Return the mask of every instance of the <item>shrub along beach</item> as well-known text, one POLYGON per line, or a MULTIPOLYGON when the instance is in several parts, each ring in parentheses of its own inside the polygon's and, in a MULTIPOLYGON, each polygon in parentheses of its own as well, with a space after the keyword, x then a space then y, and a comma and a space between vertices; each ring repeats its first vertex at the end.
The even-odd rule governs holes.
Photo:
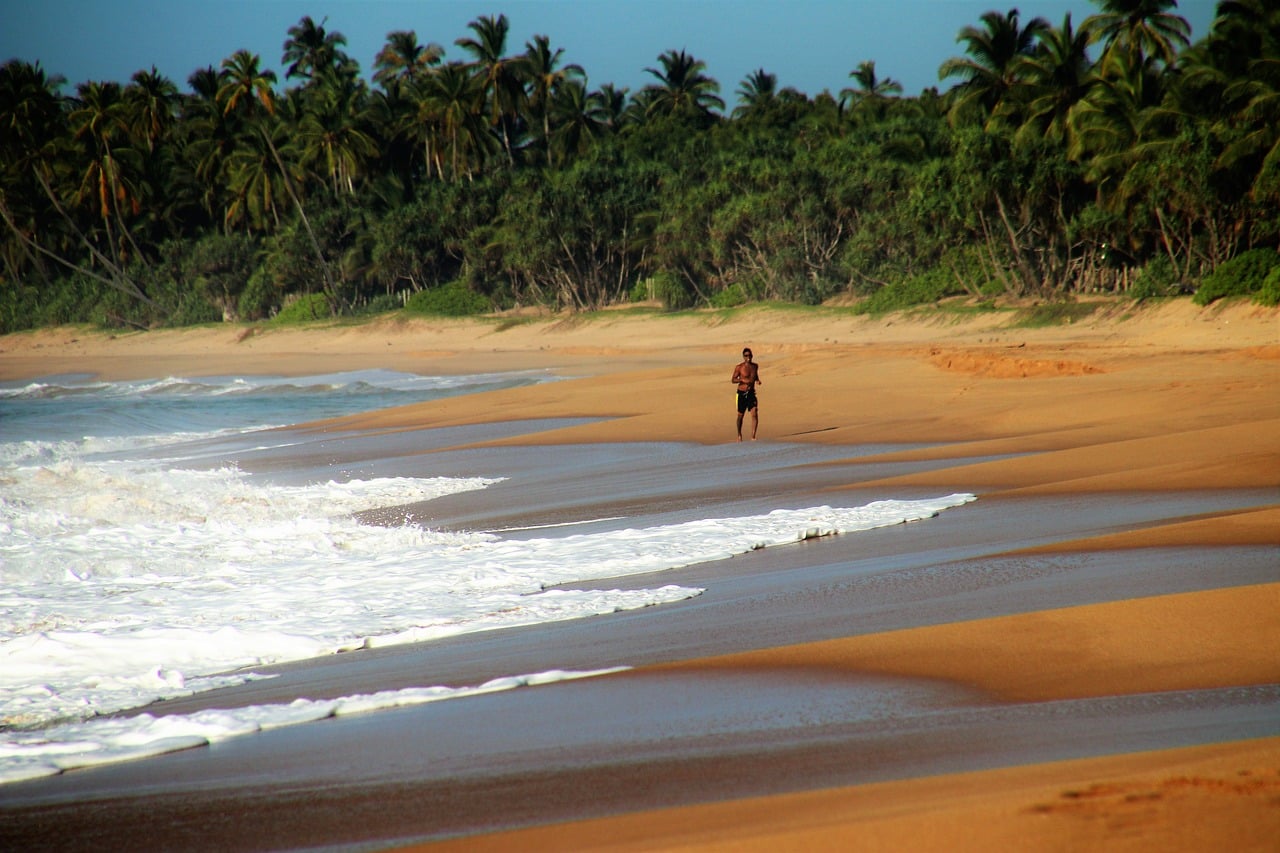
POLYGON ((679 308, 778 300, 815 304, 840 294, 863 298, 865 310, 885 310, 953 295, 1054 299, 1101 290, 1145 297, 1194 292, 1204 301, 1239 292, 1276 305, 1280 196, 1275 67, 1280 55, 1280 10, 1263 0, 1222 2, 1208 32, 1193 33, 1173 2, 1106 2, 1082 21, 991 10, 957 34, 957 56, 938 57, 940 86, 913 95, 866 58, 834 73, 829 89, 805 95, 762 67, 740 81, 718 81, 699 57, 674 49, 655 57, 646 86, 634 92, 594 80, 546 35, 512 45, 505 15, 482 15, 454 37, 393 31, 375 57, 352 57, 341 32, 305 16, 285 34, 279 76, 262 56, 241 50, 179 83, 144 69, 127 82, 61 80, 54 69, 12 59, 0 74, 0 331, 87 321, 125 328, 267 318, 291 309, 315 318, 400 308, 464 313, 536 305, 567 309, 596 308, 640 298, 679 308))

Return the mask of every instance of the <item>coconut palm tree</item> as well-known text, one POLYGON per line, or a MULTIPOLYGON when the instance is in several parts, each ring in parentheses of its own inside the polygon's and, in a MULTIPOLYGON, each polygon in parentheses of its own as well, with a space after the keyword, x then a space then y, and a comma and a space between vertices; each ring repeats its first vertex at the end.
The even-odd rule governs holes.
POLYGON ((585 153, 592 141, 603 133, 609 116, 598 93, 588 93, 584 81, 570 78, 555 90, 549 110, 555 118, 554 127, 548 140, 548 165, 564 164, 572 154, 585 153))
MULTIPOLYGON (((485 96, 484 79, 473 73, 472 66, 460 63, 448 63, 426 77, 419 88, 422 108, 439 127, 440 143, 436 148, 448 156, 450 179, 456 181, 463 177, 471 178, 486 150, 486 143, 489 138, 482 111, 485 96)), ((443 157, 437 161, 437 171, 443 175, 443 157)))
POLYGON ((715 79, 704 74, 706 63, 691 56, 684 51, 667 50, 657 58, 662 70, 649 67, 643 69, 658 80, 658 84, 647 85, 644 90, 648 96, 646 110, 648 115, 670 115, 687 114, 710 119, 712 109, 724 110, 725 103, 718 95, 720 85, 715 79))
POLYGON ((512 131, 528 97, 521 76, 523 59, 505 56, 509 24, 506 15, 482 16, 467 25, 475 37, 459 38, 455 43, 474 57, 472 66, 482 82, 489 108, 489 120, 492 126, 499 129, 502 143, 509 165, 514 165, 512 131))
POLYGON ((841 90, 840 99, 842 106, 847 101, 852 105, 851 109, 868 109, 875 117, 879 117, 884 103, 889 97, 903 92, 901 84, 891 78, 879 79, 875 69, 875 61, 862 61, 857 68, 850 72, 849 77, 855 80, 858 84, 856 88, 846 88, 841 90))
POLYGON ((536 34, 531 42, 527 42, 522 70, 530 84, 528 106, 533 120, 541 125, 548 165, 551 163, 552 103, 557 91, 569 81, 576 81, 582 84, 583 100, 585 106, 585 71, 578 64, 560 65, 563 49, 551 50, 548 36, 536 34))
POLYGON ((763 110, 775 101, 777 94, 777 76, 760 68, 747 75, 737 88, 738 104, 731 113, 734 118, 741 118, 763 110))
POLYGON ((136 257, 143 256, 130 234, 125 213, 136 216, 140 210, 136 178, 139 162, 136 152, 130 146, 127 106, 124 102, 122 88, 118 83, 89 81, 78 86, 76 104, 69 116, 73 137, 82 144, 87 161, 75 198, 77 203, 87 204, 99 216, 113 255, 119 260, 126 256, 126 244, 132 247, 136 257))
POLYGON ((1088 53, 1093 35, 1088 28, 1074 29, 1070 13, 1066 13, 1061 27, 1051 29, 1041 37, 1039 48, 1034 55, 1020 57, 1018 74, 1023 81, 1013 93, 1014 97, 1005 99, 997 112, 1009 115, 1016 112, 1022 119, 1015 135, 1015 141, 1029 141, 1040 138, 1062 144, 1070 151, 1075 144, 1077 125, 1074 119, 1078 107, 1099 82, 1088 53))
POLYGON ((287 191, 271 145, 267 141, 266 132, 274 133, 279 137, 283 137, 283 125, 276 124, 272 130, 246 135, 228 157, 225 164, 225 181, 231 196, 223 216, 225 229, 229 232, 242 224, 248 230, 268 231, 277 230, 281 226, 280 201, 287 199, 287 191))
POLYGON ((628 97, 629 89, 625 87, 619 89, 610 83, 602 86, 589 94, 593 104, 593 110, 599 117, 601 124, 610 131, 616 131, 633 118, 628 97))
POLYGON ((386 89, 396 85, 411 85, 440 64, 445 54, 445 48, 434 42, 425 45, 419 44, 415 30, 388 32, 386 43, 376 56, 374 80, 386 89))
POLYGON ((20 281, 22 269, 43 270, 45 259, 52 259, 64 266, 70 265, 63 255, 52 209, 38 200, 43 194, 37 175, 50 175, 58 144, 67 137, 66 99, 58 92, 66 80, 58 75, 48 75, 39 65, 12 58, 0 67, 0 216, 4 219, 9 237, 3 244, 4 269, 10 281, 20 281))
POLYGON ((343 76, 354 77, 358 71, 358 67, 342 49, 346 42, 345 36, 339 32, 327 32, 324 27, 325 18, 318 26, 310 16, 304 16, 297 25, 289 28, 288 37, 283 45, 282 62, 289 63, 286 73, 287 78, 299 77, 311 82, 330 76, 343 76))
POLYGON ((1018 9, 1012 9, 1003 15, 993 11, 981 15, 983 28, 967 26, 958 35, 957 42, 964 43, 967 57, 953 57, 943 62, 938 71, 940 81, 955 76, 962 79, 951 91, 953 116, 975 108, 984 116, 990 116, 1017 82, 1018 61, 1032 53, 1040 37, 1051 28, 1044 18, 1033 18, 1024 28, 1020 25, 1018 9))
POLYGON ((153 66, 149 71, 139 71, 132 76, 130 85, 125 89, 124 96, 129 108, 131 123, 130 131, 145 142, 148 151, 154 151, 158 140, 173 125, 180 96, 176 85, 153 66))
POLYGON ((1095 0, 1102 10, 1084 21, 1082 29, 1090 30, 1094 40, 1104 43, 1107 51, 1127 51, 1138 66, 1147 58, 1155 59, 1167 66, 1172 65, 1179 49, 1190 44, 1190 25, 1187 20, 1168 11, 1177 7, 1176 0, 1095 0))
POLYGON ((358 99, 359 90, 349 86, 327 86, 321 89, 302 116, 298 126, 297 139, 303 164, 318 164, 329 179, 330 188, 335 195, 355 193, 355 177, 362 172, 364 165, 377 154, 377 145, 363 124, 358 99))

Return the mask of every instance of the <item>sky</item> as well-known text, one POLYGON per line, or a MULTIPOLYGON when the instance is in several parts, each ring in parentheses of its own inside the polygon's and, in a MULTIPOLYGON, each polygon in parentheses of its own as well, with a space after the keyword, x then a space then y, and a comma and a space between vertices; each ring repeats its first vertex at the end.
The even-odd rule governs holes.
MULTIPOLYGON (((305 15, 346 37, 346 51, 369 77, 376 55, 392 30, 415 30, 420 43, 436 42, 446 48, 446 60, 470 58, 454 41, 472 35, 466 24, 483 15, 505 14, 510 21, 507 54, 520 53, 536 33, 548 36, 552 47, 564 49, 562 62, 583 66, 591 89, 609 83, 635 91, 656 81, 645 69, 660 66, 657 56, 669 50, 683 50, 706 63, 705 73, 720 82, 720 95, 731 109, 744 77, 760 68, 777 76, 779 87, 791 86, 810 96, 854 85, 848 74, 865 60, 874 61, 878 77, 899 81, 908 96, 937 85, 943 91, 956 81, 938 82, 937 69, 948 57, 964 55, 955 38, 964 26, 977 26, 984 11, 1019 8, 1023 23, 1039 15, 1057 27, 1069 11, 1076 26, 1098 8, 1089 0, 652 0, 224 0, 0 0, 0 62, 16 58, 39 63, 47 73, 63 75, 71 86, 89 80, 127 80, 137 71, 154 67, 187 91, 186 80, 194 70, 219 64, 241 48, 260 55, 263 69, 272 69, 285 84, 281 52, 289 30, 305 15)), ((1217 0, 1180 0, 1177 11, 1191 23, 1193 42, 1208 33, 1217 0)))

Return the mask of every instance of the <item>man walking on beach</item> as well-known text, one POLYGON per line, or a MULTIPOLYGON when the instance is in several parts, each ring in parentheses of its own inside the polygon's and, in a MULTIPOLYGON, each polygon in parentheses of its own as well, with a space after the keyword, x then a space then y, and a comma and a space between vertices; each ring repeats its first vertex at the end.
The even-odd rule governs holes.
POLYGON ((735 367, 731 381, 737 385, 737 429, 738 441, 742 441, 742 430, 744 415, 749 410, 752 417, 751 439, 755 440, 758 427, 758 404, 755 388, 756 384, 763 384, 759 374, 759 365, 753 362, 753 356, 750 348, 744 348, 742 353, 743 361, 735 367))

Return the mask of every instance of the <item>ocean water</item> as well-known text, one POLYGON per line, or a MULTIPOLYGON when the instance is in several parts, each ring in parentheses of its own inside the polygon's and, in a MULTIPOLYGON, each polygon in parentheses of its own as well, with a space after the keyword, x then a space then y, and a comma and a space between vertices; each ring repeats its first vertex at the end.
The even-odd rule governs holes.
POLYGON ((923 519, 974 498, 963 494, 928 500, 882 501, 855 508, 781 508, 762 515, 703 519, 664 526, 508 540, 497 534, 362 523, 358 512, 404 506, 500 482, 502 471, 475 471, 473 476, 316 480, 248 473, 218 459, 219 448, 287 448, 294 434, 274 427, 446 396, 551 380, 540 372, 430 378, 382 370, 299 378, 237 377, 108 382, 68 376, 0 387, 0 783, 180 749, 275 726, 593 674, 569 672, 521 674, 465 689, 436 687, 180 716, 109 717, 113 712, 257 678, 253 667, 361 648, 608 613, 688 599, 702 590, 670 584, 651 589, 605 590, 548 589, 559 584, 676 568, 807 538, 923 519))

